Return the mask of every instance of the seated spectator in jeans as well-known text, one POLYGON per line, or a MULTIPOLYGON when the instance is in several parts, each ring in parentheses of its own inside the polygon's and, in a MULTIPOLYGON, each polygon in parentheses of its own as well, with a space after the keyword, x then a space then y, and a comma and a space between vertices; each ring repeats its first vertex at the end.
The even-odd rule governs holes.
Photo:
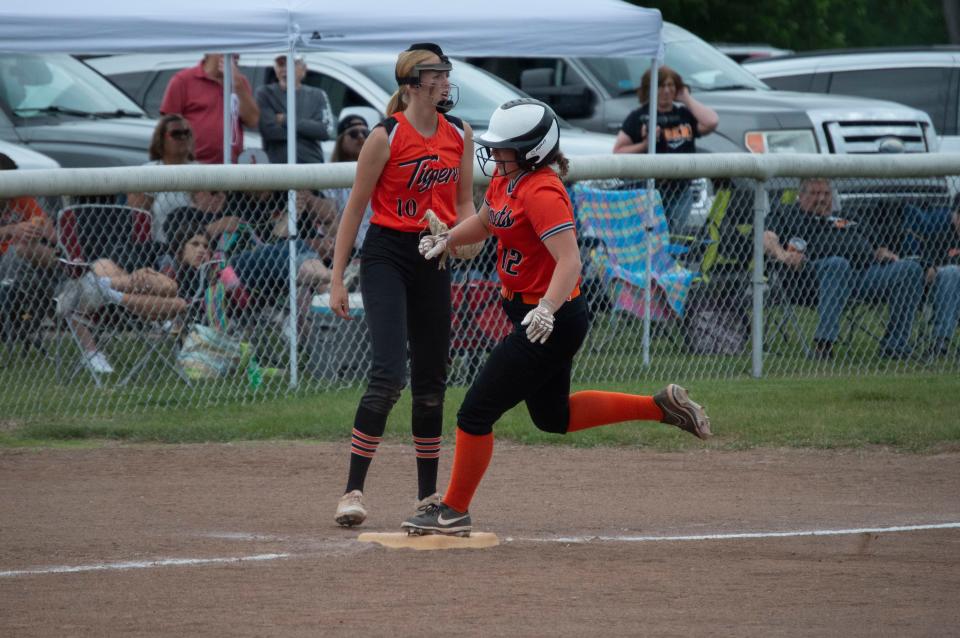
MULTIPOLYGON (((171 234, 171 251, 173 261, 165 273, 179 284, 182 295, 188 289, 194 293, 218 282, 223 282, 232 311, 241 311, 251 304, 264 305, 276 300, 281 292, 286 290, 289 271, 289 256, 287 244, 264 244, 238 253, 226 264, 218 262, 204 272, 203 265, 209 264, 213 258, 209 239, 202 223, 184 224, 171 234)), ((303 316, 313 294, 325 290, 330 279, 330 271, 316 256, 314 240, 297 240, 297 258, 295 264, 299 288, 298 313, 303 316)))
POLYGON ((923 294, 923 268, 915 261, 900 260, 896 254, 873 240, 869 230, 854 221, 833 213, 833 190, 827 179, 805 179, 801 184, 797 204, 779 211, 768 219, 764 236, 764 253, 794 272, 793 276, 785 277, 787 286, 815 292, 819 321, 814 334, 814 355, 820 358, 831 358, 834 341, 838 338, 842 313, 850 297, 866 301, 884 301, 889 307, 889 317, 879 353, 884 358, 906 358, 910 353, 909 338, 916 312, 923 294))
MULTIPOLYGON (((149 160, 146 165, 150 166, 194 164, 192 129, 186 119, 178 114, 162 116, 155 128, 149 149, 149 160)), ((150 211, 152 219, 151 238, 157 242, 164 243, 168 241, 164 228, 165 222, 171 211, 178 208, 191 205, 191 196, 190 192, 175 191, 171 192, 133 193, 127 194, 127 205, 141 209, 150 211)))
POLYGON ((960 206, 951 213, 951 224, 945 229, 923 239, 923 261, 926 268, 926 281, 931 285, 930 294, 933 312, 933 342, 929 354, 934 357, 946 355, 951 339, 956 331, 960 312, 960 206))
MULTIPOLYGON (((38 303, 48 298, 56 268, 56 233, 52 222, 34 199, 30 197, 0 199, 0 312, 6 312, 15 287, 20 295, 38 303)), ((5 154, 0 154, 0 170, 13 170, 17 168, 16 163, 5 154)))

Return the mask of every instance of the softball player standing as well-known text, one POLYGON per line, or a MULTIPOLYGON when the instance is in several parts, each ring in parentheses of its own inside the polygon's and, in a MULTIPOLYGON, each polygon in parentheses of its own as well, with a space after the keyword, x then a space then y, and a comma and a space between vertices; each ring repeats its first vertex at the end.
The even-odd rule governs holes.
POLYGON ((548 106, 534 99, 519 99, 504 104, 493 113, 488 130, 478 138, 478 155, 485 174, 489 162, 497 166, 479 214, 446 233, 421 239, 420 252, 429 260, 458 245, 473 243, 493 233, 498 239, 498 272, 503 288, 503 306, 515 330, 496 346, 469 390, 459 411, 452 475, 442 502, 429 505, 401 525, 408 533, 470 535, 469 504, 489 464, 493 450, 492 427, 502 414, 523 400, 535 425, 543 431, 561 434, 629 420, 650 420, 675 425, 705 440, 710 434, 710 423, 702 407, 690 400, 684 388, 671 384, 654 397, 598 391, 570 392, 572 362, 590 327, 587 309, 579 290, 580 262, 571 203, 560 178, 566 173, 567 163, 559 150, 559 130, 556 117, 548 106), (559 176, 550 165, 557 164, 559 176))
POLYGON ((369 202, 374 212, 362 248, 360 275, 362 298, 372 346, 372 364, 367 387, 355 414, 346 492, 337 505, 335 521, 344 526, 361 524, 368 515, 362 499, 367 471, 383 435, 387 418, 405 385, 408 355, 410 360, 412 403, 412 432, 415 444, 418 481, 417 508, 439 501, 436 484, 450 336, 451 296, 449 272, 423 260, 418 251, 419 234, 425 229, 424 214, 431 208, 447 226, 476 215, 472 197, 472 132, 468 124, 445 113, 455 105, 457 87, 449 83, 450 62, 438 45, 420 42, 399 55, 395 72, 399 88, 388 105, 388 117, 372 131, 359 154, 355 182, 337 232, 330 296, 331 310, 342 318, 349 319, 348 297, 342 278, 365 210, 369 202))

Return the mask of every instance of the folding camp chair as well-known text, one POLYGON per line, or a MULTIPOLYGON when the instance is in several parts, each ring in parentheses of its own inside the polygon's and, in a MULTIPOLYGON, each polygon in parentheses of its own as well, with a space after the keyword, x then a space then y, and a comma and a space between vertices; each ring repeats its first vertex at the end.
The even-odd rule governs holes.
POLYGON ((486 354, 500 341, 510 333, 512 326, 501 305, 502 296, 500 282, 480 278, 452 284, 451 358, 462 357, 459 373, 453 383, 468 385, 483 365, 486 354))
MULTIPOLYGON (((86 275, 98 259, 109 259, 125 270, 132 271, 140 267, 152 265, 158 253, 157 246, 150 240, 151 217, 148 211, 126 206, 107 204, 83 204, 65 207, 59 211, 56 218, 58 246, 69 280, 76 280, 86 275)), ((85 368, 98 388, 102 387, 105 373, 88 364, 84 357, 91 338, 99 351, 107 351, 120 336, 126 334, 135 354, 129 370, 118 383, 125 386, 153 360, 158 360, 185 381, 186 377, 179 372, 170 356, 164 356, 173 341, 170 334, 174 322, 158 321, 138 317, 120 308, 104 307, 88 314, 74 313, 57 320, 58 361, 61 329, 65 326, 79 356, 76 364, 69 368, 57 367, 71 380, 85 368)))
POLYGON ((656 194, 652 228, 647 230, 649 203, 646 190, 601 190, 578 184, 573 189, 576 214, 583 236, 595 238, 602 244, 602 254, 597 259, 604 271, 603 279, 613 300, 605 338, 594 347, 604 345, 617 332, 620 314, 628 314, 642 319, 645 314, 644 290, 646 282, 647 257, 649 252, 651 263, 651 320, 668 321, 683 317, 686 298, 696 273, 681 266, 666 250, 669 245, 669 230, 658 195, 656 194))

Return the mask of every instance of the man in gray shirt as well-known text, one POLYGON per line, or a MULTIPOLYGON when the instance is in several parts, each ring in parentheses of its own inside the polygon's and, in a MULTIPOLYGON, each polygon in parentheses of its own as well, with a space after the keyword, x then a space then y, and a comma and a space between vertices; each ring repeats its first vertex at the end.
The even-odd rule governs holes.
MULTIPOLYGON (((321 142, 333 138, 335 124, 328 97, 322 89, 301 84, 307 70, 305 62, 301 56, 295 60, 297 136, 296 158, 298 163, 318 163, 324 161, 321 142)), ((259 128, 265 151, 272 163, 287 163, 286 76, 286 54, 275 58, 274 67, 279 82, 260 87, 256 93, 256 101, 260 109, 259 128)))

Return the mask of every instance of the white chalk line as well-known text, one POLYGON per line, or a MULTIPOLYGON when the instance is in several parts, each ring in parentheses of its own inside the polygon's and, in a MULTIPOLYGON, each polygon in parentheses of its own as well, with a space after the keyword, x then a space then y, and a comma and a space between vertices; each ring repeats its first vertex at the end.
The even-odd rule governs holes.
MULTIPOLYGON (((597 535, 566 537, 506 537, 503 541, 508 543, 525 542, 585 544, 595 542, 660 542, 758 539, 771 538, 828 536, 909 532, 949 529, 960 529, 960 522, 884 527, 783 531, 772 531, 666 536, 597 535)), ((205 558, 163 558, 141 561, 127 561, 71 566, 51 566, 14 570, 0 571, 0 578, 16 577, 34 575, 133 570, 173 566, 197 566, 218 564, 271 561, 308 555, 288 553, 270 553, 244 556, 205 558)), ((237 538, 245 536, 241 533, 236 533, 237 538)))
POLYGON ((889 533, 923 531, 943 529, 960 529, 960 522, 913 525, 905 526, 814 530, 772 531, 664 536, 598 535, 567 537, 531 537, 507 538, 506 541, 566 543, 615 542, 660 542, 756 539, 793 537, 828 536, 889 533))
POLYGON ((0 577, 12 577, 45 574, 94 572, 99 571, 118 571, 173 566, 188 566, 277 560, 294 556, 286 553, 273 553, 244 556, 209 558, 164 558, 142 561, 128 561, 109 563, 99 563, 75 566, 53 566, 32 568, 21 570, 0 571, 0 577))

